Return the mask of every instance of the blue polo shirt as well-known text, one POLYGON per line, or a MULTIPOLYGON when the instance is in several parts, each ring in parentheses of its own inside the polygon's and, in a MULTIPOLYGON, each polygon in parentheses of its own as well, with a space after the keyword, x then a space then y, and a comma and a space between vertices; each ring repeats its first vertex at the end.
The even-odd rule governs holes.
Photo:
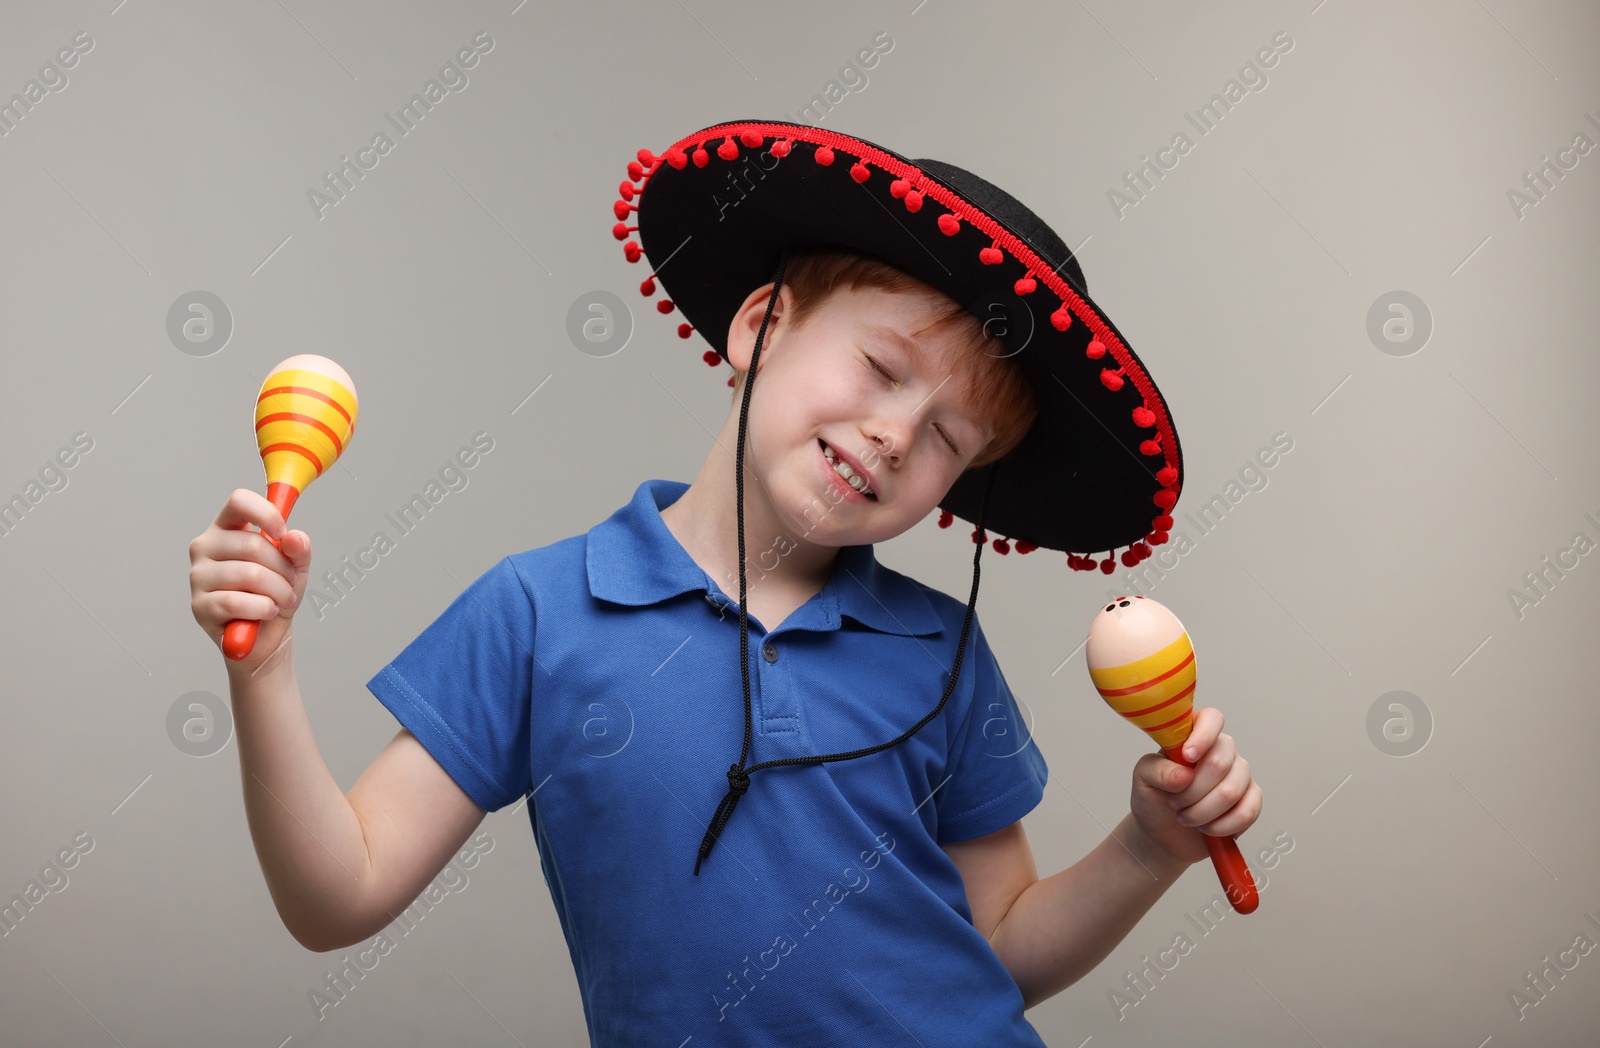
MULTIPOLYGON (((574 964, 592 1045, 1040 1045, 1014 981, 974 926, 959 872, 938 845, 1003 829, 1040 803, 1048 773, 975 616, 957 687, 939 715, 901 745, 856 760, 758 770, 697 877, 692 874, 698 848, 744 738, 737 603, 689 556, 660 518, 689 485, 649 479, 629 502, 588 532, 500 559, 366 685, 482 809, 496 811, 526 797, 544 875, 574 964)), ((872 545, 844 546, 824 588, 774 628, 748 617, 753 738, 748 762, 861 748, 895 738, 938 704, 960 636, 966 605, 876 562, 872 545)), ((759 585, 761 559, 751 550, 746 585, 759 585)))

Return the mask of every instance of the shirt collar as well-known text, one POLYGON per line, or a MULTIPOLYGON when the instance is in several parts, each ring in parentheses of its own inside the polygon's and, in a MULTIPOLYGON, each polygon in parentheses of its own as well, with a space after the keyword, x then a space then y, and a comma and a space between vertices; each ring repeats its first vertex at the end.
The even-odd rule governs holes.
MULTIPOLYGON (((586 566, 590 592, 598 598, 630 606, 651 605, 689 591, 722 592, 687 552, 663 522, 660 511, 675 502, 690 487, 686 482, 648 479, 639 485, 630 501, 587 532, 586 566)), ((872 544, 841 546, 833 574, 823 588, 817 602, 820 615, 805 624, 817 629, 838 629, 842 615, 881 632, 912 636, 941 632, 943 624, 919 583, 876 562, 872 544)))

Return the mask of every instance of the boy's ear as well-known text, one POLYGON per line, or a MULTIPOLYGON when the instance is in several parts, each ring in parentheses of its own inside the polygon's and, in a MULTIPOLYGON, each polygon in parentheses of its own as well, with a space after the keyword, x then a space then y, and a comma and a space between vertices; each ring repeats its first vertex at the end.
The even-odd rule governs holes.
MULTIPOLYGON (((756 339, 766 313, 767 305, 772 295, 773 282, 769 281, 749 294, 737 311, 731 323, 727 342, 728 360, 740 373, 748 370, 756 339)), ((787 284, 780 288, 762 342, 761 361, 763 365, 788 329, 787 319, 792 309, 792 290, 787 284)))

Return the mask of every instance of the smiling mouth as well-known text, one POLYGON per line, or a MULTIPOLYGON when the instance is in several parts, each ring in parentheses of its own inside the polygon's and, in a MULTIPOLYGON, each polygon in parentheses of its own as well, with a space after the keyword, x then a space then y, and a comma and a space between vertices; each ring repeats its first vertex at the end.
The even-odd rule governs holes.
POLYGON ((878 501, 878 496, 868 484, 865 478, 859 475, 822 440, 818 438, 818 444, 829 464, 844 483, 862 496, 872 501, 878 501), (852 479, 862 485, 858 488, 852 479))

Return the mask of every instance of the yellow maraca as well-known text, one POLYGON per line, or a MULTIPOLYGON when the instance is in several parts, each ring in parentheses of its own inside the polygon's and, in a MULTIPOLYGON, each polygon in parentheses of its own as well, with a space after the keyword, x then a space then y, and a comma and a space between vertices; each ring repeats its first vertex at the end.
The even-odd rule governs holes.
MULTIPOLYGON (((348 445, 355 427, 359 405, 352 380, 340 365, 321 355, 303 354, 285 359, 270 372, 256 397, 255 432, 267 479, 267 496, 285 521, 301 492, 332 465, 348 445)), ((223 636, 223 651, 228 659, 239 661, 251 654, 259 629, 260 621, 239 619, 226 623, 223 636)), ((269 538, 276 548, 281 544, 269 538)))
MULTIPOLYGON (((1095 686, 1110 707, 1150 735, 1168 759, 1191 768, 1194 764, 1182 756, 1181 747, 1192 731, 1196 667, 1192 642, 1177 617, 1161 603, 1141 596, 1123 596, 1105 606, 1092 620, 1086 647, 1086 661, 1095 686)), ((1203 835, 1213 862, 1231 905, 1240 914, 1252 913, 1258 906, 1258 890, 1233 837, 1203 835)))

